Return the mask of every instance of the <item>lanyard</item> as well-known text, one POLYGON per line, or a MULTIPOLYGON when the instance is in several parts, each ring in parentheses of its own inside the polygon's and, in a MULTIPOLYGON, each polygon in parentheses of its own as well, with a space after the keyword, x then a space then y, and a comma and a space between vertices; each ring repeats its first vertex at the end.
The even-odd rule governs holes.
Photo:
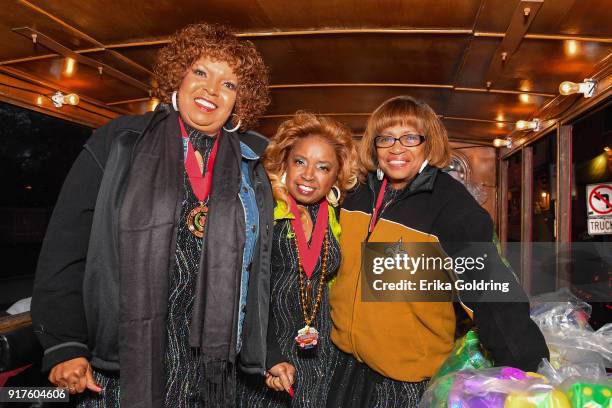
POLYGON ((289 195, 290 210, 295 217, 291 221, 293 227, 300 256, 302 263, 302 267, 308 279, 312 276, 318 259, 319 259, 324 237, 327 231, 328 221, 328 202, 324 199, 320 204, 310 246, 307 243, 303 226, 300 219, 300 214, 294 198, 289 195))
POLYGON ((377 222, 378 214, 384 198, 385 191, 387 184, 387 178, 385 177, 380 188, 375 206, 373 210, 373 212, 368 231, 371 234, 377 222))
POLYGON ((179 117, 179 122, 182 136, 185 155, 185 168, 194 193, 201 204, 206 201, 210 193, 213 169, 218 148, 218 144, 220 137, 220 133, 216 138, 207 163, 205 176, 203 176, 197 161, 193 144, 189 141, 189 137, 186 131, 182 120, 179 117))

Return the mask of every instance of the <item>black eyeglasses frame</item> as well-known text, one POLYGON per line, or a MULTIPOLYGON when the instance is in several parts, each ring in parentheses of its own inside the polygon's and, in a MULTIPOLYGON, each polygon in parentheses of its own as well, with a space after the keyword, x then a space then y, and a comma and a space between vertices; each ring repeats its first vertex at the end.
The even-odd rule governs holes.
POLYGON ((424 135, 414 134, 406 134, 408 135, 403 135, 399 137, 388 136, 384 136, 380 135, 375 137, 374 140, 375 147, 380 148, 390 148, 394 146, 399 141, 402 146, 407 147, 415 147, 419 146, 425 142, 425 137, 424 135), (408 145, 402 142, 402 138, 403 139, 408 136, 418 136, 420 140, 419 144, 413 145, 408 145), (378 141, 383 138, 393 138, 394 140, 393 144, 392 144, 388 146, 379 146, 378 141))

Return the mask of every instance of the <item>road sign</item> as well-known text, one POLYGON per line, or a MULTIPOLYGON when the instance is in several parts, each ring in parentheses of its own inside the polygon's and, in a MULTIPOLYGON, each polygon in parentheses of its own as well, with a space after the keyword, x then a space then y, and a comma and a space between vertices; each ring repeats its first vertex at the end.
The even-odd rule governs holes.
POLYGON ((602 183, 598 184, 587 185, 587 213, 588 217, 587 222, 589 235, 599 235, 612 234, 612 183, 602 183))

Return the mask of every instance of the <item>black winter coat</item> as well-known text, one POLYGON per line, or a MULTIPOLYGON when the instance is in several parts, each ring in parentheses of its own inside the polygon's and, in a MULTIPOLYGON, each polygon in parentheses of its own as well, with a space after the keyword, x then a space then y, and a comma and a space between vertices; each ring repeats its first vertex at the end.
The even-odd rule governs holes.
MULTIPOLYGON (((123 340, 118 338, 119 310, 118 276, 120 247, 117 230, 117 221, 135 146, 147 131, 162 122, 169 115, 165 109, 159 108, 154 112, 138 116, 125 116, 116 119, 95 131, 74 164, 63 186, 51 219, 43 245, 37 270, 32 303, 33 327, 44 349, 43 370, 48 370, 60 362, 79 357, 91 358, 93 366, 107 370, 120 370, 119 345, 123 340), (105 271, 84 282, 87 268, 105 271), (96 316, 95 322, 87 321, 86 316, 96 316)), ((243 343, 239 364, 245 372, 263 374, 266 368, 266 334, 268 321, 271 235, 274 203, 269 182, 260 161, 249 161, 251 180, 260 214, 260 233, 251 264, 246 315, 243 331, 243 343)), ((265 138, 252 132, 238 135, 256 154, 261 155, 268 143, 265 138)), ((153 330, 138 341, 145 347, 150 347, 153 352, 154 366, 163 365, 163 353, 156 356, 155 350, 159 348, 147 344, 159 342, 153 330)), ((151 254, 152 260, 173 260, 172 254, 151 254)), ((148 367, 130 367, 130 371, 152 369, 148 367)), ((165 303, 168 299, 156 299, 155 303, 165 303)), ((208 231, 213 234, 224 231, 208 231)))

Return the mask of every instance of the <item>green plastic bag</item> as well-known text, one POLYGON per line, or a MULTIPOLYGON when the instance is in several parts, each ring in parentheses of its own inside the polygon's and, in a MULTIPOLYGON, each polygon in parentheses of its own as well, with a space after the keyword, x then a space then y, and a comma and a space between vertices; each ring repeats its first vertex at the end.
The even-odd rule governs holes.
POLYGON ((584 382, 575 382, 566 390, 566 394, 572 403, 572 407, 605 408, 612 406, 612 387, 608 384, 603 384, 584 382))
POLYGON ((436 373, 431 379, 429 383, 434 386, 434 390, 429 390, 432 394, 431 408, 446 408, 449 392, 455 380, 455 376, 447 375, 456 372, 469 369, 478 369, 491 368, 494 364, 486 357, 486 353, 481 348, 476 331, 470 330, 462 337, 457 340, 450 354, 436 373), (435 381, 441 378, 443 378, 439 381, 435 381))
POLYGON ((466 335, 460 338, 456 341, 452 351, 437 372, 430 380, 431 384, 437 379, 447 374, 468 369, 478 369, 489 368, 494 365, 487 357, 480 345, 477 333, 473 330, 469 330, 466 335))

